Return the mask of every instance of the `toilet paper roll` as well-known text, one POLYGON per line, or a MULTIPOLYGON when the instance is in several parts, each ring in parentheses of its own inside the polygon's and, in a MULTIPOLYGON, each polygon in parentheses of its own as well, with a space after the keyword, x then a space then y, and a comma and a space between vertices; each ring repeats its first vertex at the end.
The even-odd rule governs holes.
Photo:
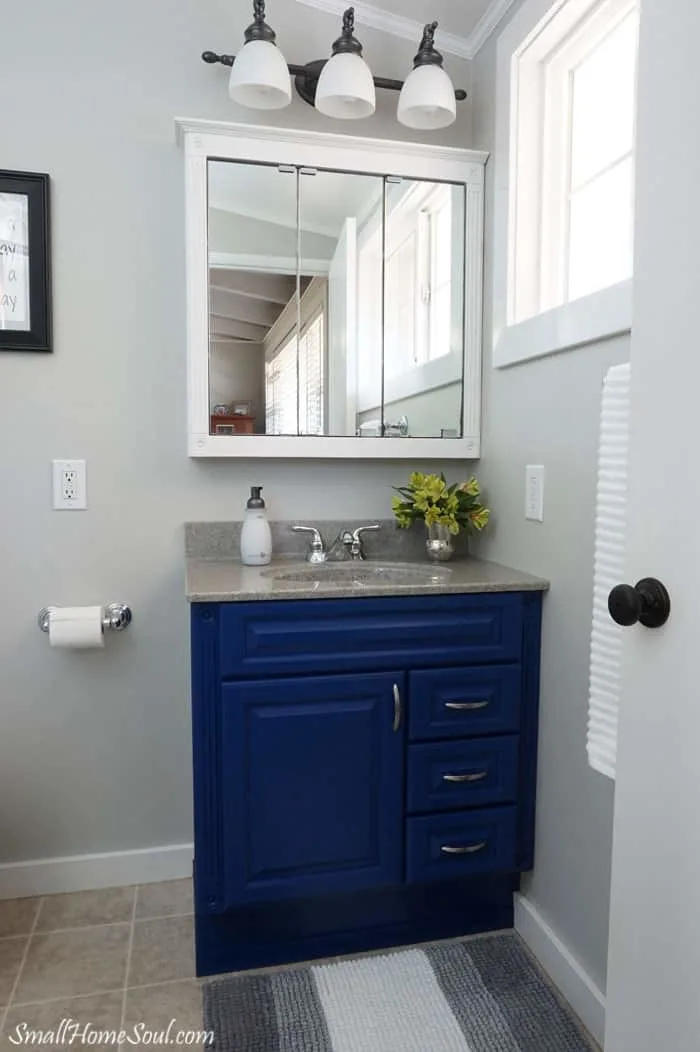
POLYGON ((102 621, 103 613, 101 605, 90 607, 67 607, 55 608, 51 611, 49 619, 49 640, 52 647, 77 649, 82 648, 104 648, 104 637, 102 621))

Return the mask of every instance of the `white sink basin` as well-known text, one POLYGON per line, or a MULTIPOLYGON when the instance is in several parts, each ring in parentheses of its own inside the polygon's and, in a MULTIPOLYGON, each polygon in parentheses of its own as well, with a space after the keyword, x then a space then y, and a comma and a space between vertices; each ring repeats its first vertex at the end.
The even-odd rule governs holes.
POLYGON ((375 563, 367 561, 345 562, 291 567, 284 569, 280 567, 263 572, 262 576, 276 581, 301 584, 308 583, 369 584, 393 583, 398 584, 426 583, 445 580, 450 576, 452 570, 442 567, 425 566, 408 563, 375 563))

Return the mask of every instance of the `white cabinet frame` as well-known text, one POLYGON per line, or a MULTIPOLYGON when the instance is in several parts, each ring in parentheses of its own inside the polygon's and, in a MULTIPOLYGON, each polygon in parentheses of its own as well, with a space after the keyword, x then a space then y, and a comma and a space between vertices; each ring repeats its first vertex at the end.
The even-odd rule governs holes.
POLYGON ((479 151, 201 120, 177 119, 177 137, 185 152, 186 195, 187 336, 188 372, 188 452, 191 457, 224 458, 322 458, 440 460, 474 458, 480 455, 483 272, 484 170, 488 154, 479 151), (464 350, 463 435, 460 439, 309 436, 209 435, 208 226, 207 160, 211 158, 317 167, 382 176, 393 175, 419 179, 452 181, 465 184, 465 317, 464 350))

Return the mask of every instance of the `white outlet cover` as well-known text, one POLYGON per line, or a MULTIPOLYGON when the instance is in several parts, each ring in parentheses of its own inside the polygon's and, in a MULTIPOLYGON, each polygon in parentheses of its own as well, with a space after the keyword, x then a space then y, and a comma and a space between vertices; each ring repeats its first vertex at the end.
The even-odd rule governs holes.
POLYGON ((532 521, 544 522, 544 492, 545 470, 543 465, 527 465, 525 479, 525 518, 532 521))
POLYGON ((52 482, 53 510, 87 510, 86 464, 85 460, 52 460, 52 482))

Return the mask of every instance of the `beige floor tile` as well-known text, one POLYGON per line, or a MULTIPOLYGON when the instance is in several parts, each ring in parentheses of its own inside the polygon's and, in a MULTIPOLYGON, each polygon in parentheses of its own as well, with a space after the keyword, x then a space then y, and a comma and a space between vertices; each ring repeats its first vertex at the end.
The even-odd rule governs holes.
POLYGON ((128 982, 129 987, 193 978, 195 974, 193 928, 193 917, 177 917, 135 922, 133 944, 128 982))
POLYGON ((35 934, 32 938, 26 960, 12 1005, 114 990, 124 986, 130 927, 127 923, 65 932, 35 934))
MULTIPOLYGON (((117 1032, 121 1029, 122 992, 98 994, 8 1009, 0 1045, 1 1052, 10 1052, 18 1047, 10 1038, 20 1038, 26 1028, 44 1032, 57 1032, 63 1020, 96 1030, 117 1032)), ((117 1049, 116 1045, 107 1041, 93 1044, 86 1035, 86 1040, 76 1036, 73 1040, 73 1048, 117 1049)), ((63 1043, 52 1042, 42 1043, 41 1048, 47 1050, 67 1050, 72 1032, 64 1029, 63 1043)))
POLYGON ((150 919, 160 917, 178 915, 189 915, 193 913, 193 902, 192 883, 191 879, 179 880, 139 886, 137 893, 136 915, 137 919, 150 919))
MULTIPOLYGON (((166 1031, 174 1019, 173 1031, 203 1031, 202 1000, 202 992, 199 983, 193 980, 182 982, 175 982, 160 986, 149 986, 127 991, 126 1011, 124 1023, 127 1032, 140 1025, 157 1032, 166 1031)), ((186 1045, 186 1047, 205 1048, 205 1040, 186 1045)), ((170 1040, 176 1040, 174 1032, 170 1040)))
POLYGON ((52 931, 104 924, 131 922, 135 887, 121 887, 116 888, 55 895, 45 898, 42 903, 37 924, 36 931, 52 931))
POLYGON ((25 898, 19 899, 0 901, 0 938, 27 934, 31 932, 33 923, 41 900, 37 898, 25 898))
POLYGON ((0 1004, 8 1004, 17 978, 29 937, 9 938, 0 940, 0 1004))

